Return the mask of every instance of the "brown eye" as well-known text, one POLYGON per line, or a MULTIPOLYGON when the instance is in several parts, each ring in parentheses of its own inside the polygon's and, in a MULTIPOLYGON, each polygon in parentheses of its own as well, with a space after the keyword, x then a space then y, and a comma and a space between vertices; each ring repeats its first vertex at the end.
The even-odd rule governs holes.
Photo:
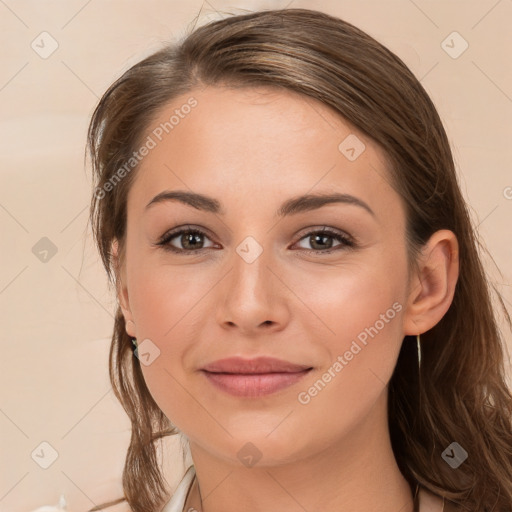
POLYGON ((307 252, 312 253, 329 253, 335 250, 340 250, 349 247, 355 247, 355 244, 352 238, 342 233, 327 228, 324 229, 307 233, 301 240, 305 240, 314 249, 306 249, 307 252), (333 240, 340 242, 338 245, 333 247, 333 240))
POLYGON ((183 229, 176 231, 165 234, 162 238, 156 245, 161 246, 166 250, 178 253, 183 253, 198 252, 209 247, 204 247, 204 239, 208 239, 207 235, 202 231, 195 229, 183 229), (178 247, 174 245, 178 243, 178 247))

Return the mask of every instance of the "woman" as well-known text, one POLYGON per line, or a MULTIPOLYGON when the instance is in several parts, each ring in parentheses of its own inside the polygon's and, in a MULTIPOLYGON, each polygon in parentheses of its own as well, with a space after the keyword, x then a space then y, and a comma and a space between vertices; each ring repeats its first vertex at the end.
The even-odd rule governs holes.
POLYGON ((510 511, 512 503, 511 395, 505 380, 503 347, 474 233, 458 184, 447 136, 434 106, 417 79, 394 54, 353 25, 315 10, 287 9, 233 16, 198 28, 177 45, 169 45, 131 68, 107 90, 93 114, 88 138, 95 179, 90 217, 101 256, 119 299, 110 355, 111 385, 132 421, 132 436, 123 473, 124 497, 107 505, 126 500, 133 512, 197 510, 208 512, 237 510, 414 511, 510 511), (184 436, 193 461, 173 496, 165 485, 156 441, 176 433, 184 436))

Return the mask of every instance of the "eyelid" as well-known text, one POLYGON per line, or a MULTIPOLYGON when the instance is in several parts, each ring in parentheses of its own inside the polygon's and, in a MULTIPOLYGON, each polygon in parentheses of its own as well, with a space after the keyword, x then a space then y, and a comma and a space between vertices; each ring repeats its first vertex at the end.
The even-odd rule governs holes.
POLYGON ((319 234, 324 233, 331 236, 338 236, 342 237, 351 242, 356 243, 356 239, 351 235, 347 232, 341 229, 328 226, 324 224, 324 226, 313 227, 309 227, 299 233, 297 241, 302 240, 305 236, 315 234, 319 234))

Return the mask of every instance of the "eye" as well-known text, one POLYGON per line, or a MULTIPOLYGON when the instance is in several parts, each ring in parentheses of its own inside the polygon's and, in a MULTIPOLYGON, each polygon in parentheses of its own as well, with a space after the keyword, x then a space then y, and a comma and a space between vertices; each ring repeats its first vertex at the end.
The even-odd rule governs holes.
POLYGON ((209 247, 202 247, 201 239, 207 238, 207 234, 198 229, 188 227, 172 231, 165 234, 156 245, 161 246, 164 250, 177 253, 187 253, 198 252, 209 247), (177 247, 171 243, 175 238, 181 247, 177 247))
POLYGON ((307 233, 306 236, 302 237, 299 242, 305 239, 314 249, 305 251, 309 253, 319 253, 326 254, 330 253, 334 250, 340 250, 346 248, 352 248, 356 245, 353 239, 348 235, 331 229, 327 227, 323 228, 323 229, 307 233), (333 249, 332 238, 340 243, 333 249))

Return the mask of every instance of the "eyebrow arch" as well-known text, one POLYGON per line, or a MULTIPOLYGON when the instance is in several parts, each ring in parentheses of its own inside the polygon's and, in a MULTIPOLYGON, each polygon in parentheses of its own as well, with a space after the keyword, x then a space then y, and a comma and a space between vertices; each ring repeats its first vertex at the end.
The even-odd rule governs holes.
MULTIPOLYGON (((340 203, 358 206, 362 208, 375 217, 373 210, 363 200, 351 195, 332 192, 327 194, 323 193, 299 195, 286 200, 274 214, 278 217, 283 217, 313 210, 320 208, 325 205, 336 203, 340 203)), ((219 201, 211 197, 201 194, 193 192, 178 190, 173 191, 164 191, 158 194, 146 205, 145 210, 147 210, 153 205, 168 201, 177 201, 203 211, 216 214, 226 215, 219 201)))

